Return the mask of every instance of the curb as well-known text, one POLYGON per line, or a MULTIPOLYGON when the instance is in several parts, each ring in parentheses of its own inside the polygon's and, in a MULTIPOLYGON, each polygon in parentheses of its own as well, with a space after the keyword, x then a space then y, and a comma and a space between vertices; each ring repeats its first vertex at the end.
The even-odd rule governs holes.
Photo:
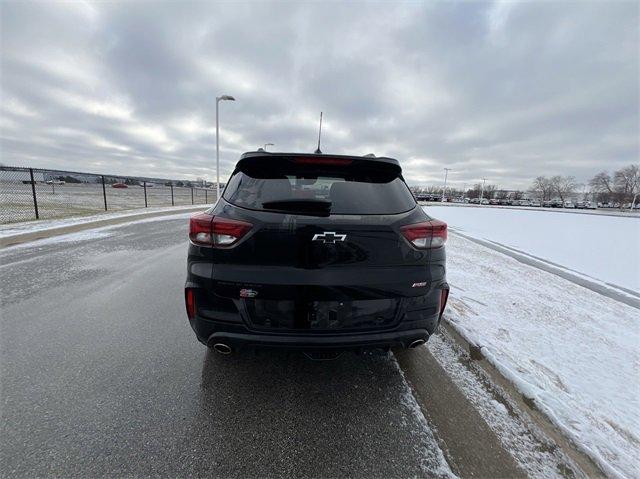
POLYGON ((553 439, 566 455, 580 467, 587 477, 608 477, 602 469, 593 459, 582 450, 580 446, 562 432, 536 405, 534 400, 527 397, 517 389, 515 385, 502 374, 494 365, 484 358, 481 348, 465 339, 445 317, 441 325, 450 337, 461 347, 469 353, 471 359, 482 368, 485 373, 508 394, 521 411, 526 412, 535 424, 546 434, 553 439))
POLYGON ((202 211, 207 208, 207 205, 200 205, 177 209, 136 214, 104 219, 100 219, 92 221, 70 225, 36 231, 28 232, 0 238, 0 248, 4 248, 32 241, 96 228, 126 223, 153 217, 173 215, 188 212, 202 211))

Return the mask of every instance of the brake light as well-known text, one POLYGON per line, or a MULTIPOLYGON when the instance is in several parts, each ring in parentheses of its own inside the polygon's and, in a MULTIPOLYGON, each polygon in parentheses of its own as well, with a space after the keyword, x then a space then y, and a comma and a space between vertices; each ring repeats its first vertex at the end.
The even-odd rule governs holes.
POLYGON ((212 245, 211 224, 213 220, 213 216, 203 213, 196 213, 190 217, 189 232, 189 238, 194 244, 205 245, 212 245))
POLYGON ((354 161, 348 159, 338 158, 334 158, 320 157, 316 158, 314 157, 310 158, 304 157, 299 157, 301 158, 296 158, 292 161, 297 164, 314 165, 325 165, 342 166, 346 166, 350 165, 354 161))
POLYGON ((205 213, 199 213, 192 216, 190 220, 189 238, 194 244, 219 248, 226 248, 232 246, 250 231, 253 225, 246 222, 220 217, 211 216, 205 213))
POLYGON ((420 249, 437 248, 442 246, 446 243, 447 237, 447 224, 439 220, 430 220, 430 221, 404 226, 400 228, 402 234, 413 246, 420 249))
POLYGON ((195 295, 194 289, 190 288, 185 288, 185 299, 187 315, 190 320, 194 318, 196 310, 195 295))

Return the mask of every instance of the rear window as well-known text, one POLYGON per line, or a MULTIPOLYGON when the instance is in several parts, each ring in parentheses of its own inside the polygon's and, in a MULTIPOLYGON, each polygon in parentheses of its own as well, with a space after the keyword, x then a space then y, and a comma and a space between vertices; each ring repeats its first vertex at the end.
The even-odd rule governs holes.
POLYGON ((331 214, 395 214, 411 210, 416 203, 407 186, 395 171, 385 171, 384 165, 378 168, 358 168, 357 163, 350 167, 325 165, 319 167, 312 165, 298 165, 287 162, 273 161, 267 169, 264 162, 270 160, 262 160, 259 167, 244 166, 233 174, 225 190, 223 197, 232 204, 249 209, 269 211, 275 209, 277 204, 286 202, 310 204, 316 202, 326 204, 331 214))

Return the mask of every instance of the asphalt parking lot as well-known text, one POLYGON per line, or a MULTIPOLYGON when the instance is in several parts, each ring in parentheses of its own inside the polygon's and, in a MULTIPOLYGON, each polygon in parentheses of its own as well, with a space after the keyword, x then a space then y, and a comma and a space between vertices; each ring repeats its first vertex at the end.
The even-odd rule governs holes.
POLYGON ((463 477, 494 475, 525 476, 454 384, 424 350, 421 356, 358 356, 347 354, 334 361, 311 361, 298 354, 273 352, 241 353, 227 358, 211 353, 195 340, 184 313, 183 294, 187 221, 182 215, 75 234, 7 248, 0 252, 2 299, 1 373, 2 377, 1 473, 3 477, 112 477, 116 476, 321 477, 335 476, 372 477, 446 477, 454 473, 463 477), (406 370, 418 367, 417 358, 422 356, 420 372, 429 374, 419 404, 430 409, 425 417, 399 364, 406 370))

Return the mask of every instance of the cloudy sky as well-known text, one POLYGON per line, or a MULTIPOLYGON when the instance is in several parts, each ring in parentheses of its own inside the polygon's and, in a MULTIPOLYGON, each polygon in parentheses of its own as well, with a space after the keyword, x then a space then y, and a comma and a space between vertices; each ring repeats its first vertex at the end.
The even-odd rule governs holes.
POLYGON ((238 101, 221 103, 221 156, 223 177, 227 177, 240 154, 271 141, 277 151, 314 151, 319 111, 324 111, 323 148, 324 153, 374 154, 398 157, 410 184, 440 183, 445 165, 453 169, 449 179, 461 186, 483 177, 504 187, 525 187, 538 174, 570 174, 583 181, 602 169, 615 169, 639 160, 639 7, 637 2, 477 2, 347 3, 157 3, 153 2, 83 3, 1 2, 1 162, 5 164, 178 178, 215 177, 215 96, 233 94, 238 101))

